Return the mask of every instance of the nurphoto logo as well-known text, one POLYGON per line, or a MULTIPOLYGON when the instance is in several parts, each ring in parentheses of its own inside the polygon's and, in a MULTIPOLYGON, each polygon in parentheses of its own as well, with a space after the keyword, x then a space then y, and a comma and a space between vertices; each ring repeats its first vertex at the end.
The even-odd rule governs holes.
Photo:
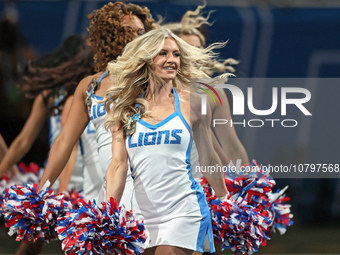
POLYGON ((267 97, 262 99, 271 102, 271 106, 266 109, 256 109, 254 105, 254 91, 253 87, 247 87, 246 93, 246 97, 243 92, 238 86, 230 84, 218 84, 213 87, 203 82, 197 82, 199 85, 198 90, 203 91, 203 93, 198 93, 201 97, 201 115, 207 115, 207 106, 208 102, 207 95, 211 97, 216 107, 217 103, 215 97, 219 100, 221 107, 222 105, 222 100, 216 89, 226 89, 230 92, 232 99, 232 115, 245 115, 246 108, 251 113, 257 116, 266 116, 266 118, 244 119, 240 122, 233 122, 233 120, 221 119, 212 119, 212 126, 229 124, 230 126, 239 125, 253 127, 261 127, 268 123, 272 127, 279 123, 283 127, 296 127, 298 123, 297 119, 287 118, 282 119, 274 118, 270 118, 269 116, 276 112, 280 102, 280 116, 287 117, 287 106, 290 105, 297 108, 304 116, 312 116, 311 112, 306 108, 305 104, 309 102, 311 98, 311 94, 308 89, 299 87, 271 87, 271 97, 267 97))

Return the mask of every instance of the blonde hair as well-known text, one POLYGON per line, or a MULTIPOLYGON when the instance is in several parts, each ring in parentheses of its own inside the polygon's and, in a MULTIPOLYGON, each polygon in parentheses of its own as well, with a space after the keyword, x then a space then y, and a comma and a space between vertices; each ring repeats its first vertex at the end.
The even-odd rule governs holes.
MULTIPOLYGON (((190 85, 190 79, 195 78, 209 78, 204 69, 205 66, 218 56, 213 50, 224 47, 226 43, 216 43, 204 49, 194 47, 186 43, 168 29, 163 28, 151 31, 127 44, 121 56, 114 61, 109 63, 107 68, 110 76, 115 84, 107 90, 103 100, 108 114, 108 118, 105 124, 106 129, 119 124, 126 127, 130 122, 130 117, 136 110, 136 105, 139 104, 144 107, 147 116, 148 114, 148 102, 141 96, 148 93, 148 86, 150 78, 160 81, 154 74, 151 68, 154 57, 163 49, 165 38, 171 38, 175 40, 179 48, 180 54, 180 64, 177 75, 173 81, 174 88, 180 84, 187 87, 190 85), (113 109, 110 108, 113 103, 113 109)), ((224 74, 213 80, 217 82, 225 81, 230 74, 224 74)))
POLYGON ((202 14, 201 10, 206 7, 206 3, 204 0, 204 4, 197 7, 195 11, 187 11, 183 16, 180 22, 176 23, 170 23, 162 25, 164 28, 168 28, 169 29, 175 34, 180 37, 184 36, 185 35, 195 35, 199 37, 202 46, 205 46, 206 44, 205 36, 203 34, 200 30, 204 24, 205 24, 211 27, 212 23, 208 22, 210 16, 213 11, 208 12, 208 13, 207 17, 203 17, 202 14))
MULTIPOLYGON (((170 23, 162 25, 161 26, 169 29, 175 34, 180 37, 187 35, 193 35, 197 36, 200 40, 202 46, 204 47, 206 44, 206 40, 204 35, 201 31, 202 26, 205 25, 211 26, 213 23, 208 22, 210 16, 213 11, 209 11, 207 16, 203 17, 202 9, 206 8, 206 1, 204 0, 202 5, 197 6, 196 11, 187 11, 183 16, 179 23, 170 23)), ((226 71, 228 72, 235 73, 235 68, 231 65, 236 65, 240 62, 232 58, 229 58, 221 61, 215 60, 207 64, 206 69, 205 67, 206 73, 211 77, 215 72, 222 73, 226 71)), ((157 22, 157 26, 160 26, 160 24, 164 20, 157 22)))

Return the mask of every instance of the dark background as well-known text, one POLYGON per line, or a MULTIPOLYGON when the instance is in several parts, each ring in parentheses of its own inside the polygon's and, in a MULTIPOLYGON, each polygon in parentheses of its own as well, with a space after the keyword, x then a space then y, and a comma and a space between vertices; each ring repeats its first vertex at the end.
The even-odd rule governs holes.
MULTIPOLYGON (((339 78, 340 63, 340 1, 220 1, 209 1, 204 11, 215 10, 210 19, 215 24, 205 28, 208 44, 218 41, 229 40, 227 46, 219 52, 222 58, 234 58, 240 61, 236 74, 239 78, 339 78)), ((24 98, 16 89, 20 71, 28 60, 52 51, 68 36, 75 33, 85 33, 88 25, 87 14, 107 3, 106 1, 55 1, 0 1, 1 26, 0 35, 0 132, 9 145, 20 131, 30 111, 31 101, 24 98), (6 18, 16 21, 16 26, 7 28, 6 18)), ((237 132, 248 153, 250 159, 257 159, 258 163, 268 164, 329 163, 340 164, 339 131, 340 125, 338 96, 340 91, 336 81, 330 86, 320 83, 312 89, 313 106, 309 106, 313 115, 306 120, 299 111, 292 116, 302 122, 297 127, 287 130, 266 127, 255 129, 236 126, 237 132)), ((277 189, 289 185, 287 193, 291 198, 292 209, 295 223, 284 236, 276 236, 259 252, 274 253, 317 253, 340 254, 340 246, 336 244, 340 238, 340 186, 339 174, 328 178, 296 178, 290 177, 277 179, 277 189)), ((149 8, 153 16, 160 15, 168 22, 177 22, 188 9, 194 10, 201 1, 150 1, 132 1, 149 8)), ((48 127, 47 122, 43 131, 23 161, 43 164, 48 150, 48 127)), ((268 104, 265 99, 271 91, 269 84, 257 92, 254 102, 259 109, 265 109, 268 104)), ((15 242, 3 233, 0 237, 0 244, 15 242)), ((12 253, 15 247, 9 246, 3 253, 12 253)), ((55 253, 59 252, 53 248, 45 252, 55 253)), ((303 84, 296 84, 297 87, 308 87, 303 84)), ((246 118, 254 118, 247 114, 246 118)))

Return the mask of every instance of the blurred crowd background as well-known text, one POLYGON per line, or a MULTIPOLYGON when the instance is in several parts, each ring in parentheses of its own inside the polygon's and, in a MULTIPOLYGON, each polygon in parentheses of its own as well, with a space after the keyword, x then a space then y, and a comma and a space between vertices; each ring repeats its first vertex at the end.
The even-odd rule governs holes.
MULTIPOLYGON (((212 26, 204 28, 208 44, 219 41, 229 40, 227 46, 219 52, 223 58, 233 57, 241 62, 236 68, 236 77, 247 78, 297 78, 339 78, 340 62, 340 1, 312 0, 275 0, 250 1, 238 0, 208 0, 205 11, 215 10, 210 19, 214 22, 212 26)), ((65 0, 7 1, 1 0, 0 5, 0 132, 9 145, 19 132, 28 116, 32 102, 19 93, 16 86, 20 80, 20 74, 28 61, 54 50, 67 36, 77 33, 85 34, 88 23, 87 14, 103 6, 108 1, 65 0)), ((259 163, 277 165, 284 164, 315 163, 340 164, 340 119, 337 115, 340 109, 339 97, 340 87, 336 79, 330 84, 321 83, 310 88, 314 104, 310 106, 313 116, 307 120, 303 119, 302 124, 288 130, 280 127, 245 128, 240 125, 235 126, 238 134, 248 153, 250 159, 255 158, 259 163)), ((340 173, 329 178, 296 178, 290 177, 277 179, 277 188, 289 185, 287 193, 291 198, 292 210, 294 214, 294 226, 288 232, 298 228, 311 230, 318 227, 325 228, 321 237, 317 235, 305 238, 320 239, 328 234, 333 238, 340 239, 340 231, 333 231, 340 227, 340 173)), ((155 20, 159 14, 168 22, 177 22, 188 9, 194 10, 202 1, 186 0, 177 1, 165 0, 150 0, 148 1, 129 1, 149 8, 155 20)), ((48 150, 48 127, 47 122, 44 130, 22 162, 36 162, 41 165, 47 156, 44 152, 48 150)), ((260 109, 271 103, 265 102, 266 96, 272 92, 269 85, 256 94, 255 103, 260 109)), ((294 118, 301 119, 301 112, 297 112, 294 118)), ((339 247, 332 247, 332 252, 339 248, 339 247)), ((305 84, 296 84, 298 88, 305 84)))

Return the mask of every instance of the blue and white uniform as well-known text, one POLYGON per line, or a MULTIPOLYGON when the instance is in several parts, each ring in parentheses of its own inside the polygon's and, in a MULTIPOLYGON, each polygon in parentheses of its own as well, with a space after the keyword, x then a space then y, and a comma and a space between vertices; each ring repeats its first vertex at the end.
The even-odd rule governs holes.
POLYGON ((180 105, 177 91, 173 89, 175 99, 176 111, 158 124, 152 125, 141 119, 137 123, 135 133, 126 139, 126 147, 128 152, 135 192, 133 199, 132 208, 137 217, 142 216, 150 237, 149 247, 168 245, 180 247, 203 252, 203 244, 207 234, 210 241, 211 252, 214 252, 211 219, 207 202, 203 191, 199 184, 193 179, 192 174, 190 154, 193 140, 190 127, 180 111, 180 105))
POLYGON ((82 135, 80 139, 81 150, 83 155, 85 165, 84 170, 84 185, 83 192, 86 199, 92 200, 97 198, 100 190, 103 184, 103 175, 101 167, 99 160, 99 155, 97 149, 96 134, 96 130, 92 122, 89 122, 82 135))
MULTIPOLYGON (((90 117, 90 120, 93 124, 96 130, 96 138, 98 149, 99 159, 102 171, 102 178, 105 180, 102 186, 97 199, 99 203, 105 201, 106 191, 106 183, 105 178, 108 167, 111 162, 112 158, 112 136, 110 131, 106 131, 104 127, 106 110, 105 109, 104 103, 99 103, 100 100, 103 100, 103 98, 94 94, 95 88, 97 87, 93 87, 88 95, 90 97, 91 103, 88 113, 90 117)), ((129 211, 131 208, 131 201, 133 190, 133 183, 130 172, 129 170, 126 180, 125 188, 119 205, 124 205, 129 211)), ((105 77, 106 73, 104 73, 101 78, 97 81, 96 86, 100 83, 103 77, 105 77)))

